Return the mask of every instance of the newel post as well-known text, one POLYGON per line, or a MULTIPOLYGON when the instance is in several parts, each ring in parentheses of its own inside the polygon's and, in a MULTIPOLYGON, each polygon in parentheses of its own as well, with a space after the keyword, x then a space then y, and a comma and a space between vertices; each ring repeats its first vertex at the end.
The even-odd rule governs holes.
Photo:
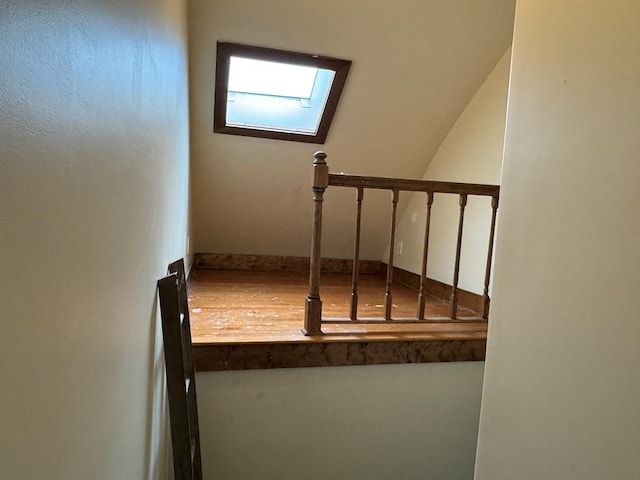
POLYGON ((322 205, 324 192, 328 186, 329 171, 326 161, 327 156, 324 152, 320 151, 314 154, 314 176, 313 189, 314 213, 312 227, 312 237, 310 263, 309 292, 306 300, 304 328, 302 330, 303 335, 317 335, 322 334, 321 327, 322 307, 322 303, 319 292, 320 286, 321 256, 322 205))

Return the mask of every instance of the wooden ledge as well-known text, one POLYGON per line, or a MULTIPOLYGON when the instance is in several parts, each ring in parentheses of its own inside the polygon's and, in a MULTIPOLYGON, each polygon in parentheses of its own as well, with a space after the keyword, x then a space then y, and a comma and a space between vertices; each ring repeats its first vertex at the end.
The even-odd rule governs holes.
POLYGON ((247 343, 225 344, 194 344, 194 363, 197 371, 210 371, 333 366, 387 364, 441 362, 483 361, 485 357, 486 333, 484 338, 413 340, 393 340, 377 341, 373 338, 366 341, 357 341, 353 340, 337 342, 322 341, 291 343, 247 343))

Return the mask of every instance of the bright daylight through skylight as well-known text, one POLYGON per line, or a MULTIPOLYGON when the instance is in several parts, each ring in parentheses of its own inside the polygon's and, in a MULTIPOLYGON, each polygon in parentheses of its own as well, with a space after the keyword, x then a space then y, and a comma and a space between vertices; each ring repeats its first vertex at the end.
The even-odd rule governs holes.
POLYGON ((335 73, 331 70, 231 56, 230 58, 226 124, 230 126, 312 135, 317 133, 321 118, 335 73))
POLYGON ((284 64, 231 56, 230 61, 230 68, 228 90, 234 92, 238 92, 287 97, 310 98, 316 77, 317 68, 284 64))

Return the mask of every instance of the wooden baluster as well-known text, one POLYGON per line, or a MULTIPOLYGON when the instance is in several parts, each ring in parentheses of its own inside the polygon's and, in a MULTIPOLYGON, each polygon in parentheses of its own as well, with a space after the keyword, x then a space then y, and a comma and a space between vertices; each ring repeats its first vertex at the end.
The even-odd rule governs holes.
POLYGON ((393 279, 393 265, 395 245, 396 214, 399 194, 398 189, 392 189, 392 207, 391 224, 390 241, 388 265, 386 282, 385 303, 385 320, 387 321, 391 320, 392 302, 392 297, 391 286, 393 279))
POLYGON ((427 211, 425 231, 423 251, 422 268, 418 301, 417 318, 420 320, 424 320, 424 314, 426 299, 426 289, 427 275, 426 277, 428 253, 431 213, 431 208, 434 196, 433 192, 428 192, 427 203, 427 211))
POLYGON ((451 310, 450 316, 454 321, 457 316, 457 306, 458 302, 457 293, 457 288, 459 277, 459 273, 461 252, 463 228, 464 216, 465 209, 467 202, 467 194, 460 194, 459 204, 460 208, 457 243, 456 252, 454 272, 452 291, 450 296, 451 310))
POLYGON ((482 318, 486 320, 488 319, 490 300, 488 293, 489 293, 490 276, 491 272, 492 260, 494 241, 498 203, 498 197, 494 196, 492 199, 492 215, 489 241, 485 274, 483 304, 483 313, 482 318))
POLYGON ((305 335, 317 335, 322 334, 321 328, 322 310, 322 303, 319 292, 320 286, 321 254, 322 207, 324 192, 328 186, 328 167, 326 161, 326 153, 319 151, 314 154, 314 181, 313 185, 314 215, 312 227, 312 235, 310 267, 309 292, 305 306, 305 316, 304 327, 301 332, 305 335))
POLYGON ((364 192, 363 187, 357 187, 357 209, 356 222, 355 241, 353 266, 352 287, 351 309, 350 314, 350 319, 353 321, 357 320, 358 292, 359 261, 360 240, 361 228, 361 215, 363 196, 364 192))

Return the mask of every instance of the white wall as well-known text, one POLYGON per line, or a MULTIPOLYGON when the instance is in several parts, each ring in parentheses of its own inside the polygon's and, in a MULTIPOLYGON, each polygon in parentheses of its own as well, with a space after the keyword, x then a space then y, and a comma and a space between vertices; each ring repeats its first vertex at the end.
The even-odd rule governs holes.
POLYGON ((184 254, 188 201, 188 126, 184 4, 181 0, 116 2, 9 1, 0 2, 0 262, 4 272, 0 279, 1 315, 0 355, 0 479, 165 479, 168 462, 165 420, 162 354, 158 347, 155 282, 166 270, 166 263, 184 254))
MULTIPOLYGON (((462 113, 439 148, 422 179, 429 180, 489 184, 499 184, 502 161, 511 49, 504 54, 462 113)), ((482 294, 491 218, 491 199, 470 196, 466 207, 459 283, 459 287, 482 294)), ((459 197, 455 195, 435 194, 432 209, 427 276, 449 284, 452 283, 459 215, 459 197)), ((396 266, 415 273, 421 273, 426 217, 426 194, 411 194, 411 200, 397 226, 396 241, 403 242, 402 255, 395 255, 394 262, 396 266)), ((384 258, 388 259, 388 250, 384 258)))
POLYGON ((494 288, 476 470, 477 480, 545 479, 569 480, 640 479, 640 293, 640 28, 640 3, 635 0, 608 2, 589 0, 560 2, 549 0, 520 0, 517 7, 503 174, 501 215, 498 232, 494 288))
POLYGON ((197 380, 204 477, 240 480, 258 478, 268 480, 291 479, 416 479, 467 480, 472 477, 477 433, 483 368, 483 362, 312 368, 206 373, 198 374, 197 380))
MULTIPOLYGON (((327 0, 322 2, 275 0, 268 1, 196 0, 190 2, 190 73, 194 223, 194 249, 200 252, 287 255, 309 255, 312 206, 311 181, 314 150, 326 150, 331 171, 355 174, 419 178, 449 129, 510 43, 513 24, 514 0, 471 0, 408 2, 327 0), (237 42, 333 56, 354 61, 326 143, 319 145, 213 134, 213 101, 216 40, 237 42)), ((351 258, 355 192, 335 189, 326 195, 323 254, 330 257, 351 258)), ((363 258, 379 259, 387 244, 390 202, 388 193, 366 196, 362 252, 363 258)))

